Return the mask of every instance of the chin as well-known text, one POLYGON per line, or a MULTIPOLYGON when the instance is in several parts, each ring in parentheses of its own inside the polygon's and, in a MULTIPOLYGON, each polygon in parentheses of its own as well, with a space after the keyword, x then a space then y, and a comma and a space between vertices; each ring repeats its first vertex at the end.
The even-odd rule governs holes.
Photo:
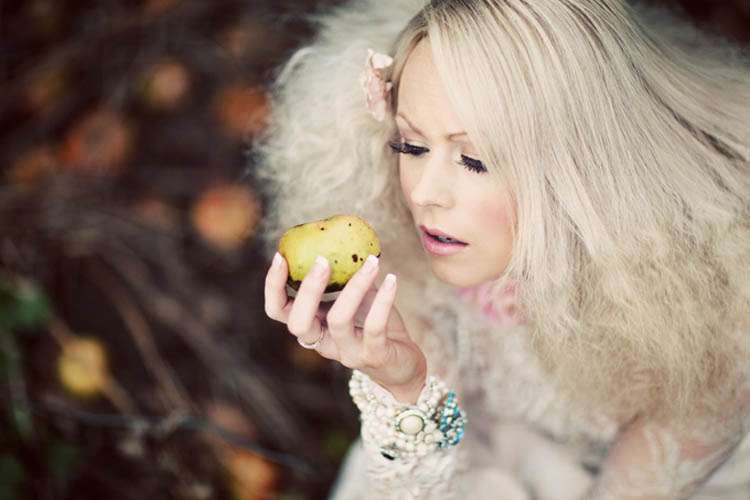
POLYGON ((459 288, 465 288, 477 285, 485 281, 482 276, 476 275, 465 275, 467 274, 453 271, 452 273, 450 269, 442 268, 439 266, 434 266, 434 260, 433 263, 433 273, 438 280, 449 285, 459 288))
POLYGON ((432 270, 435 277, 442 282, 458 288, 468 288, 483 284, 489 281, 497 280, 504 275, 506 268, 499 269, 479 269, 475 267, 468 269, 468 274, 465 269, 461 269, 460 266, 454 264, 448 265, 435 260, 431 260, 432 270))

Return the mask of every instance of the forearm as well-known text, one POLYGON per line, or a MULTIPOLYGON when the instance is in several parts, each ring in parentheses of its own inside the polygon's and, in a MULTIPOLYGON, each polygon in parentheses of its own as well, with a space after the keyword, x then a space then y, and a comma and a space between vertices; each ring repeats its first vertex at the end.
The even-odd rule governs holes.
POLYGON ((584 500, 682 500, 690 498, 732 454, 743 433, 741 428, 726 427, 726 422, 717 422, 707 426, 705 422, 690 427, 682 423, 671 425, 659 424, 639 418, 625 430, 613 445, 590 491, 584 496, 584 500))

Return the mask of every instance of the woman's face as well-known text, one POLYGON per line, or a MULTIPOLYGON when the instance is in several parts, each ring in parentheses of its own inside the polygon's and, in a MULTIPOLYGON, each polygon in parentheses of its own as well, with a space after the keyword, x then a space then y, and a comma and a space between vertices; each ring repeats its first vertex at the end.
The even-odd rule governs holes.
POLYGON ((442 231, 467 245, 450 247, 453 253, 440 255, 429 252, 423 240, 423 248, 431 263, 433 271, 440 280, 458 287, 468 287, 499 277, 504 271, 510 259, 512 246, 511 226, 516 220, 508 192, 494 182, 484 167, 462 125, 452 110, 433 63, 429 42, 425 37, 408 56, 399 84, 396 122, 399 130, 400 142, 391 146, 400 152, 399 172, 402 191, 411 213, 417 230, 422 238, 430 238, 423 233, 424 228, 442 231))

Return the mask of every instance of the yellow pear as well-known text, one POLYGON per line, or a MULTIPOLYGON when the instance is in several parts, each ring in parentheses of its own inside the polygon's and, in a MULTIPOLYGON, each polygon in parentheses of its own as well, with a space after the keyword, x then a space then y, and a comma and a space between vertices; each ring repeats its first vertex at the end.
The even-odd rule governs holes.
POLYGON ((322 300, 327 301, 334 300, 336 295, 363 264, 369 255, 381 256, 380 242, 373 228, 363 219, 355 215, 335 215, 328 218, 294 226, 283 234, 278 245, 278 251, 286 259, 289 271, 287 283, 287 290, 291 296, 295 295, 302 281, 314 264, 316 256, 321 255, 328 260, 331 270, 328 283, 322 300))

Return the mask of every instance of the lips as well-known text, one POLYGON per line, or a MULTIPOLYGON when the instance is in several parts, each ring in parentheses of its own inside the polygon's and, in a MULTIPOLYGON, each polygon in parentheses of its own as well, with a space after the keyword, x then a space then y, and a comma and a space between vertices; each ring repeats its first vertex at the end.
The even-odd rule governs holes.
POLYGON ((424 233, 429 236, 435 237, 439 236, 445 238, 449 238, 457 243, 461 243, 465 244, 466 243, 453 236, 449 234, 434 228, 429 228, 423 225, 420 225, 420 230, 424 233))

